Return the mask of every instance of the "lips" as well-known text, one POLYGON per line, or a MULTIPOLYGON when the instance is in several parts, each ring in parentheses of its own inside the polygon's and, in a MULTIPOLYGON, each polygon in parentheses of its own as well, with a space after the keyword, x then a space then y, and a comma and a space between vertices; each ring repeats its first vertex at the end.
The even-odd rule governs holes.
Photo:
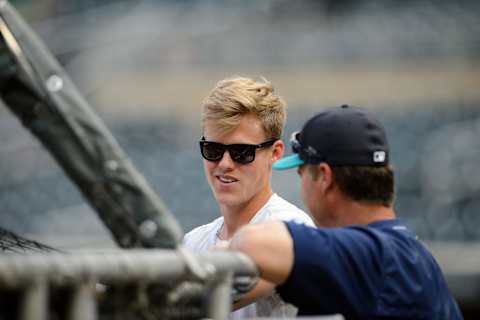
POLYGON ((233 183, 238 181, 239 180, 235 178, 230 176, 224 175, 217 175, 216 178, 221 182, 227 184, 233 183))

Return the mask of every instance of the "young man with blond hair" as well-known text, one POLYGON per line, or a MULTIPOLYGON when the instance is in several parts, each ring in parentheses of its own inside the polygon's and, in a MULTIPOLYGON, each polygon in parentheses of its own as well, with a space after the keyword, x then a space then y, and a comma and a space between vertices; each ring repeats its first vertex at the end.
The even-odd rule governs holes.
MULTIPOLYGON (((229 241, 238 229, 243 226, 269 220, 295 221, 303 224, 314 225, 307 214, 272 191, 271 182, 272 166, 274 162, 281 158, 284 152, 284 144, 281 139, 286 116, 284 101, 274 93, 274 88, 268 80, 258 81, 247 78, 237 77, 221 80, 203 102, 202 125, 203 135, 199 143, 201 153, 204 159, 204 168, 206 177, 220 209, 221 217, 208 224, 196 228, 186 235, 184 241, 185 246, 195 251, 207 250, 217 246, 222 241, 229 241)), ((296 308, 283 302, 275 292, 273 285, 265 281, 261 281, 252 292, 234 306, 239 309, 232 313, 232 318, 257 317, 261 316, 290 317, 296 315, 296 308), (255 303, 250 297, 255 297, 255 303)))

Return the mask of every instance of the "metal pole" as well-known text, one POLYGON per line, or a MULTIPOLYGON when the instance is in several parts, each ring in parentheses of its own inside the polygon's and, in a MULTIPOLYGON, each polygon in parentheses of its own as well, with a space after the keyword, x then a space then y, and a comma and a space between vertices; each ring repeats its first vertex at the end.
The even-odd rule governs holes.
POLYGON ((210 299, 209 304, 207 308, 207 316, 212 319, 217 320, 222 320, 227 319, 231 311, 231 292, 233 280, 233 272, 225 272, 219 274, 212 283, 210 299))
POLYGON ((95 285, 93 281, 89 281, 81 283, 74 286, 72 294, 71 301, 68 311, 68 320, 96 320, 97 316, 96 304, 95 297, 95 290, 94 292, 95 285))
POLYGON ((47 283, 42 279, 37 278, 32 281, 29 285, 24 288, 21 299, 19 313, 19 320, 29 320, 33 319, 42 320, 47 320, 47 316, 48 296, 48 290, 47 283))
MULTIPOLYGON (((19 287, 24 283, 29 283, 35 279, 40 278, 55 285, 67 285, 85 281, 86 277, 93 279, 106 284, 112 283, 123 284, 138 281, 156 283, 179 280, 189 280, 189 270, 183 256, 176 251, 170 250, 117 250, 103 253, 67 254, 54 253, 21 255, 11 254, 0 257, 0 286, 19 287)), ((212 265, 216 273, 232 272, 238 276, 255 276, 257 272, 254 263, 242 254, 229 252, 213 252, 195 255, 201 265, 207 264, 212 265)))

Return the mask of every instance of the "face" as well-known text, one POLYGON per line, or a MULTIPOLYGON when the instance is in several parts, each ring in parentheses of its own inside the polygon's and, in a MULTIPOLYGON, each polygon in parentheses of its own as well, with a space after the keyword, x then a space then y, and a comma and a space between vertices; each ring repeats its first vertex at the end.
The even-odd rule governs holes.
MULTIPOLYGON (((255 161, 245 164, 240 164, 233 161, 228 151, 224 153, 222 158, 218 161, 209 161, 204 159, 204 168, 207 179, 216 199, 220 206, 235 208, 240 208, 257 203, 262 201, 271 194, 271 185, 270 181, 271 177, 272 164, 283 155, 283 142, 277 141, 270 147, 255 150, 255 161)), ((242 119, 236 129, 226 134, 218 134, 207 124, 204 130, 204 136, 206 140, 226 144, 259 144, 264 142, 272 137, 266 137, 260 121, 255 115, 246 115, 242 119)))

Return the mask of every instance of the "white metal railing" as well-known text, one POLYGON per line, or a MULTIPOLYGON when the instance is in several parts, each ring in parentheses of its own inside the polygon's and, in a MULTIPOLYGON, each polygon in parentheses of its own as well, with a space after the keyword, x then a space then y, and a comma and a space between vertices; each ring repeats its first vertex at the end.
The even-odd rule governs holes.
POLYGON ((65 254, 60 253, 8 254, 0 255, 0 290, 16 290, 20 295, 17 318, 21 320, 39 319, 44 320, 49 319, 49 288, 56 286, 68 287, 70 294, 65 314, 69 320, 93 320, 98 318, 96 297, 98 285, 115 286, 139 283, 152 285, 166 283, 196 282, 204 284, 208 290, 209 294, 206 316, 212 319, 226 319, 231 309, 231 292, 234 278, 243 279, 243 287, 247 281, 253 284, 257 274, 255 265, 243 254, 228 252, 213 252, 194 254, 187 250, 122 250, 105 252, 65 254))

